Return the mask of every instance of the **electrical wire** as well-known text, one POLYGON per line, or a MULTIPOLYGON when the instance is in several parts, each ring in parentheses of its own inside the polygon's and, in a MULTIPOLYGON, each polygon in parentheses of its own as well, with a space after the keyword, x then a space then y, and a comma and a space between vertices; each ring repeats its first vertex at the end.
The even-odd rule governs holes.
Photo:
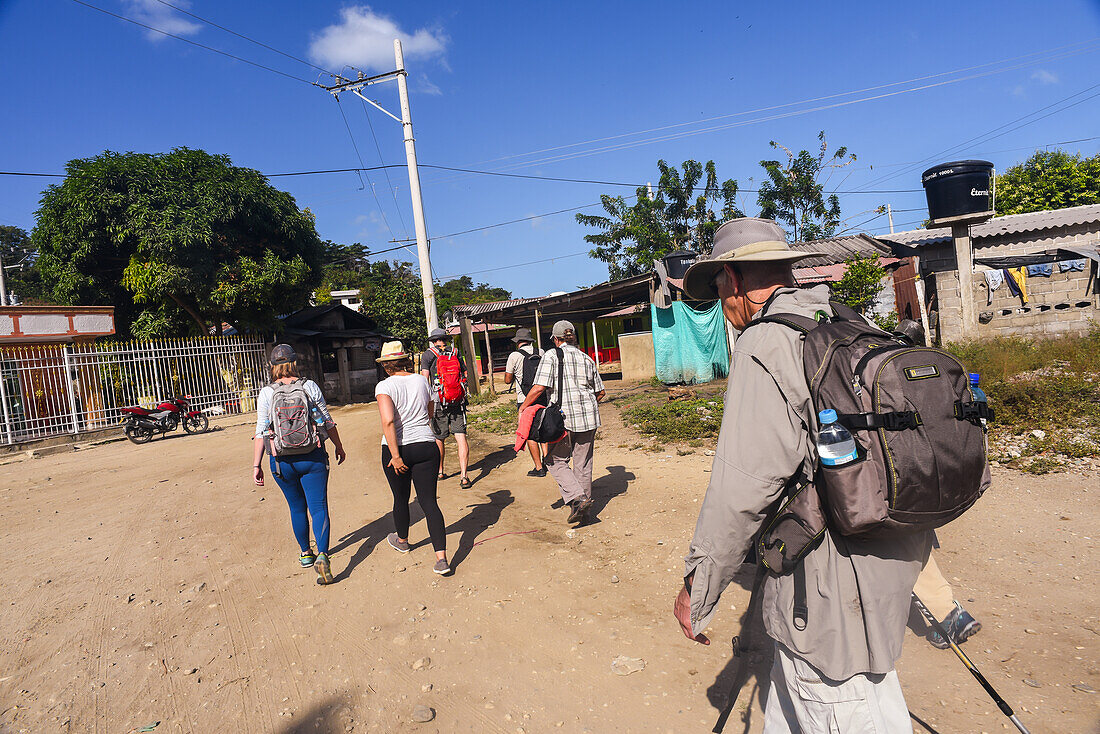
MULTIPOLYGON (((1071 53, 1087 52, 1089 46, 1100 42, 1100 37, 986 63, 935 74, 920 76, 905 80, 811 98, 803 100, 706 118, 661 126, 649 129, 591 139, 583 141, 480 161, 478 165, 571 148, 589 144, 656 132, 734 117, 764 112, 867 92, 974 70, 1034 57, 1052 54, 1072 48, 1082 46, 1087 47, 1071 53)), ((1033 59, 1030 64, 1049 59, 1033 59)))
POLYGON ((232 35, 257 45, 292 60, 299 62, 324 73, 332 75, 332 72, 316 65, 311 62, 288 53, 245 35, 197 15, 185 9, 164 0, 156 0, 156 2, 232 35))
POLYGON ((406 238, 409 236, 408 228, 403 216, 401 208, 397 200, 394 187, 388 173, 389 168, 386 166, 378 140, 365 102, 360 98, 360 102, 370 130, 375 146, 391 195, 405 234, 406 238))
POLYGON ((915 171, 927 163, 958 152, 965 150, 967 146, 980 140, 981 144, 985 143, 1057 113, 1064 111, 1100 95, 1096 94, 1026 122, 1021 121, 1062 104, 1074 98, 1091 91, 1100 88, 1100 84, 1096 84, 996 127, 989 131, 956 145, 952 146, 914 163, 914 164, 896 172, 877 177, 857 188, 860 189, 898 177, 915 171), (1021 124, 999 133, 1003 129, 1022 122, 1021 124))
POLYGON ((70 0, 75 3, 97 11, 101 13, 163 35, 189 44, 266 71, 312 86, 313 82, 303 78, 295 76, 266 65, 246 59, 216 48, 202 44, 192 40, 163 30, 120 14, 115 13, 82 0, 70 0))
MULTIPOLYGON (((339 97, 334 95, 339 110, 357 157, 363 169, 367 169, 363 160, 350 125, 344 112, 339 97)), ((391 239, 396 238, 389 224, 378 197, 373 183, 367 173, 367 180, 370 190, 375 201, 386 228, 390 235, 391 239)), ((362 171, 357 171, 361 182, 363 184, 362 171)))
POLYGON ((589 254, 588 250, 584 251, 537 260, 529 261, 503 266, 466 272, 452 275, 444 276, 438 279, 444 281, 451 280, 466 275, 470 275, 510 269, 549 262, 556 260, 576 257, 589 254))

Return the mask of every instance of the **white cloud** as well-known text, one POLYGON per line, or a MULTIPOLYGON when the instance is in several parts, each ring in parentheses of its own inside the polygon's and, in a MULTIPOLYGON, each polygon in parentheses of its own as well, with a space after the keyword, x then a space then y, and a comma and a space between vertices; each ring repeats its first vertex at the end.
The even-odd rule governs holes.
POLYGON ((441 95, 443 94, 442 90, 427 77, 427 75, 421 74, 417 78, 417 89, 422 92, 431 95, 441 95))
POLYGON ((340 10, 341 22, 327 27, 313 36, 308 53, 315 62, 337 70, 347 64, 368 71, 383 72, 394 68, 393 40, 400 37, 406 63, 411 59, 424 59, 441 56, 445 50, 448 39, 440 30, 418 29, 411 34, 400 28, 392 18, 376 13, 369 6, 353 6, 340 10))
POLYGON ((1060 81, 1057 75, 1044 69, 1040 69, 1032 74, 1031 79, 1039 82, 1040 84, 1049 85, 1057 84, 1060 81))
MULTIPOLYGON (((131 15, 134 19, 174 35, 181 36, 194 35, 202 28, 199 24, 190 21, 170 8, 154 0, 125 0, 131 15)), ((146 36, 149 40, 158 41, 167 38, 163 34, 152 31, 146 31, 146 36)), ((176 0, 172 3, 182 8, 190 8, 190 0, 176 0)))

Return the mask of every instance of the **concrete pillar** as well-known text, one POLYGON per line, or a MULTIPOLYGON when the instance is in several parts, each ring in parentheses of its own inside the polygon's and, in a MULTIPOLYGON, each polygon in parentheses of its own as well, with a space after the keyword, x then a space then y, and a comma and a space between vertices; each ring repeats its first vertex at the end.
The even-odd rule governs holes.
POLYGON ((976 324, 976 319, 973 298, 973 258, 968 224, 957 224, 952 224, 952 235, 954 242, 962 312, 961 317, 960 332, 964 340, 972 337, 976 324))

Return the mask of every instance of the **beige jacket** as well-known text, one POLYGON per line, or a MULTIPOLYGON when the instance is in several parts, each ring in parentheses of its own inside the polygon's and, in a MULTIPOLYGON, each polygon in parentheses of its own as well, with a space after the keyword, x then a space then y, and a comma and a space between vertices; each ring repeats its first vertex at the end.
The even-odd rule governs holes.
MULTIPOLYGON (((748 330, 735 344, 725 401, 725 409, 710 480, 685 565, 685 577, 694 573, 691 589, 691 620, 696 635, 709 625, 721 595, 741 563, 770 505, 779 497, 788 479, 801 469, 811 474, 817 458, 810 429, 816 425, 802 365, 802 342, 799 332, 779 324, 764 324, 748 330)), ((860 673, 887 673, 900 655, 913 585, 930 549, 932 533, 916 533, 888 541, 858 542, 831 533, 803 560, 807 581, 808 624, 804 631, 793 626, 793 576, 766 577, 762 607, 767 634, 830 678, 841 681, 860 673)), ((831 314, 828 288, 824 285, 809 289, 780 288, 761 312, 798 314, 812 317, 819 309, 831 314)))

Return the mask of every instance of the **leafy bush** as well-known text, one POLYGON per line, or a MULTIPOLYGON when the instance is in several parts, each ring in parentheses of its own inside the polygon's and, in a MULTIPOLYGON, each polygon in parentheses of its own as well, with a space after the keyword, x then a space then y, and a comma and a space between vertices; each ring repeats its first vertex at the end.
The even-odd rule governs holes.
POLYGON ((652 436, 660 441, 687 442, 716 437, 721 425, 723 410, 722 400, 709 397, 670 401, 662 399, 661 403, 652 402, 631 406, 623 411, 623 418, 625 423, 633 426, 644 435, 652 436))

